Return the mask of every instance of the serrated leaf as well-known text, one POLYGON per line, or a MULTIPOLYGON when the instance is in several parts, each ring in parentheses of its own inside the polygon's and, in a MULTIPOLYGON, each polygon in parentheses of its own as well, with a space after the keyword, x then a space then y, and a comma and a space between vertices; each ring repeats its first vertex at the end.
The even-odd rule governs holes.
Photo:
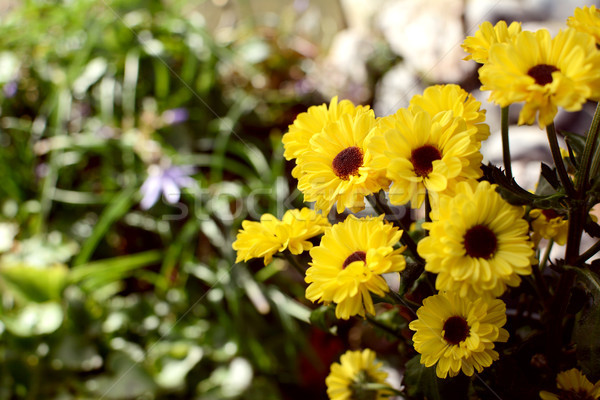
POLYGON ((552 191, 552 185, 548 183, 544 177, 539 180, 546 182, 540 190, 551 193, 540 195, 531 193, 519 186, 517 182, 513 179, 508 178, 501 169, 491 164, 481 167, 484 171, 484 177, 491 182, 498 184, 497 190, 504 200, 514 205, 528 205, 534 208, 550 209, 562 209, 561 200, 566 195, 561 191, 552 191))
POLYGON ((541 174, 540 179, 538 183, 538 187, 535 194, 542 195, 549 195, 555 193, 560 187, 560 181, 558 177, 557 173, 555 169, 551 168, 545 163, 541 163, 541 174), (541 185, 543 181, 545 183, 540 189, 540 183, 541 185))
POLYGON ((600 238, 600 225, 588 218, 585 223, 584 228, 585 232, 591 236, 593 237, 600 238))

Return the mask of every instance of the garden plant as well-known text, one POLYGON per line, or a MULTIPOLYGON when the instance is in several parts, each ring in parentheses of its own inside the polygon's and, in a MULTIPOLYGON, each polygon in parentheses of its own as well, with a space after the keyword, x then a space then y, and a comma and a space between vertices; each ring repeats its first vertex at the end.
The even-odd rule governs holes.
POLYGON ((381 335, 371 342, 387 350, 378 358, 377 351, 354 344, 333 363, 325 380, 330 400, 382 399, 399 395, 409 399, 600 399, 600 271, 595 257, 600 247, 600 232, 592 209, 600 200, 600 106, 586 132, 557 131, 554 124, 558 110, 578 112, 587 101, 600 101, 600 11, 593 6, 576 9, 564 28, 552 37, 548 30, 525 31, 518 22, 483 23, 463 44, 467 60, 478 62, 481 88, 501 113, 503 165, 482 164, 481 144, 490 134, 486 112, 473 96, 455 84, 433 85, 411 99, 409 106, 387 116, 376 117, 372 109, 337 98, 299 114, 283 138, 286 159, 296 161, 292 173, 308 207, 288 210, 282 215, 263 214, 259 221, 245 221, 233 245, 239 262, 262 257, 266 269, 275 258, 284 258, 304 276, 306 301, 314 304, 310 322, 332 333, 339 332, 350 319, 373 326, 381 335), (508 123, 509 107, 520 107, 518 124, 537 125, 547 138, 554 165, 541 164, 539 180, 533 191, 522 188, 512 176, 508 123), (387 379, 390 369, 403 372, 402 382, 387 379))

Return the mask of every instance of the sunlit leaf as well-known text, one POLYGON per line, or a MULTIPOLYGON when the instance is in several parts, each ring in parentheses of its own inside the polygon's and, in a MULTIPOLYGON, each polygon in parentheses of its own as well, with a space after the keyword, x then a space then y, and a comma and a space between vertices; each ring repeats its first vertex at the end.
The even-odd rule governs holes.
POLYGON ((47 334, 54 332, 60 327, 63 321, 63 311, 61 305, 55 302, 48 302, 44 303, 31 303, 18 310, 14 314, 6 315, 0 315, 0 318, 5 325, 8 331, 15 335, 25 337, 47 334))

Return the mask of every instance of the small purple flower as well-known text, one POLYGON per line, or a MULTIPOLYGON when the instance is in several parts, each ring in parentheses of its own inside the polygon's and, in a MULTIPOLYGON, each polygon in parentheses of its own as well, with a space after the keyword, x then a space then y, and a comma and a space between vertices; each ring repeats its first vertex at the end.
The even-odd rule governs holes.
POLYGON ((162 115, 163 122, 167 125, 172 125, 184 122, 188 120, 189 116, 189 111, 185 108, 177 108, 164 111, 162 115))
POLYGON ((196 185, 196 181, 189 176, 195 172, 194 166, 174 166, 164 167, 157 165, 151 165, 148 169, 148 176, 140 189, 142 196, 140 203, 140 207, 145 210, 149 209, 158 201, 162 192, 163 197, 170 205, 178 202, 180 198, 182 188, 188 188, 196 185))
POLYGON ((10 81, 3 86, 3 91, 4 95, 6 98, 10 98, 14 97, 17 92, 18 86, 17 82, 13 81, 10 81))

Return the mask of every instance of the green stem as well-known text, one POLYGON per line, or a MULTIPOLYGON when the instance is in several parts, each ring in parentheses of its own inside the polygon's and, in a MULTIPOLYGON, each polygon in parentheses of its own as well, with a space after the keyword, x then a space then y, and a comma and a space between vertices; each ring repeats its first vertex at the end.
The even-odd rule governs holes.
POLYGON ((565 256, 566 265, 577 266, 576 262, 579 257, 579 253, 581 241, 581 237, 583 233, 583 228, 587 211, 586 206, 584 202, 576 202, 575 204, 570 206, 568 217, 568 227, 567 246, 565 256))
POLYGON ((565 188, 566 193, 569 197, 574 198, 575 196, 575 192, 571 181, 568 175, 561 156, 560 149, 558 142, 555 127, 553 122, 546 127, 547 135, 550 146, 551 151, 555 166, 558 172, 559 178, 563 187, 565 188))
POLYGON ((542 259, 540 263, 540 271, 543 271, 545 268, 549 259, 550 253, 552 248, 554 244, 554 240, 550 239, 545 249, 542 259))
POLYGON ((412 312, 415 313, 415 310, 421 307, 421 305, 417 303, 410 300, 396 292, 390 291, 389 296, 386 296, 386 300, 397 305, 401 305, 407 308, 412 312))
POLYGON ((541 272, 541 265, 532 265, 532 270, 536 287, 540 296, 545 309, 547 308, 548 302, 549 297, 550 299, 550 294, 545 280, 541 272))
MULTIPOLYGON (((596 143, 600 130, 600 102, 597 106, 590 128, 586 137, 586 141, 582 156, 580 167, 581 177, 580 175, 577 184, 577 191, 581 196, 587 190, 587 186, 591 165, 593 169, 592 155, 596 147, 596 143)), ((600 152, 596 152, 594 156, 594 161, 599 157, 600 152)))
POLYGON ((392 392, 393 394, 402 396, 406 394, 386 384, 372 383, 366 383, 362 385, 363 389, 371 391, 383 391, 392 392))
POLYGON ((367 314, 365 317, 366 320, 374 326, 386 332, 391 335, 396 337, 400 339, 404 338, 403 337, 391 327, 380 322, 371 316, 367 314))
POLYGON ((501 108, 501 131, 502 143, 503 161, 506 175, 509 179, 513 179, 512 178, 511 157, 510 153, 509 138, 509 106, 501 108))
POLYGON ((579 256, 574 264, 579 265, 583 263, 598 252, 599 250, 600 252, 600 241, 598 241, 587 250, 580 256, 579 256))
POLYGON ((557 371, 559 369, 560 355, 562 351, 563 343, 563 319, 565 315, 572 287, 575 281, 576 273, 574 269, 565 269, 562 273, 554 298, 550 306, 549 314, 548 327, 547 354, 550 367, 557 371))
POLYGON ((394 214, 390 207, 381 200, 378 192, 377 194, 373 194, 366 197, 368 201, 377 212, 385 215, 385 219, 403 231, 401 239, 402 243, 406 245, 417 263, 421 265, 425 265, 425 260, 421 258, 417 251, 417 245, 413 238, 409 235, 408 231, 400 219, 401 218, 394 217, 394 214))
POLYGON ((430 216, 432 208, 431 209, 431 204, 430 200, 429 193, 427 193, 425 199, 425 221, 427 222, 431 222, 431 216, 430 216))
POLYGON ((282 253, 284 257, 301 275, 301 276, 305 276, 305 269, 301 267, 296 258, 290 253, 286 251, 282 253))

